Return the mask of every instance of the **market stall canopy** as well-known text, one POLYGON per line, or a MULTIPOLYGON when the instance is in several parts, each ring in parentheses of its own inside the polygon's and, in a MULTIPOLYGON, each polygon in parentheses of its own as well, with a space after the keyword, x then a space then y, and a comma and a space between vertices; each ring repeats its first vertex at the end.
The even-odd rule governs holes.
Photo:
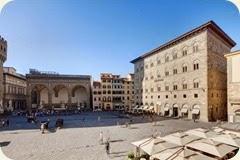
POLYGON ((188 112, 188 108, 185 107, 181 109, 181 113, 187 113, 188 112))
POLYGON ((147 138, 149 139, 145 139, 137 142, 133 142, 132 144, 138 147, 149 155, 152 155, 162 151, 170 148, 174 148, 178 147, 178 145, 171 143, 165 141, 159 138, 147 138))
POLYGON ((200 109, 199 108, 195 108, 192 110, 192 114, 194 114, 199 115, 200 113, 200 109))
POLYGON ((201 139, 202 138, 193 135, 189 135, 185 133, 181 132, 176 132, 178 133, 171 134, 164 137, 162 137, 162 139, 168 142, 176 144, 181 146, 185 146, 187 144, 201 139))
POLYGON ((219 133, 209 130, 201 128, 196 128, 198 129, 193 129, 185 132, 186 134, 191 135, 197 136, 203 138, 210 138, 215 137, 221 135, 221 133, 219 133))
POLYGON ((237 147, 240 147, 240 137, 235 136, 237 135, 229 134, 223 134, 225 135, 220 135, 216 137, 210 138, 213 140, 217 142, 225 143, 226 144, 237 147))
POLYGON ((203 140, 191 143, 186 145, 188 149, 192 149, 207 153, 208 154, 222 158, 226 155, 232 152, 237 150, 239 148, 231 146, 230 146, 226 144, 218 142, 216 142, 212 140, 208 139, 205 139, 203 140))

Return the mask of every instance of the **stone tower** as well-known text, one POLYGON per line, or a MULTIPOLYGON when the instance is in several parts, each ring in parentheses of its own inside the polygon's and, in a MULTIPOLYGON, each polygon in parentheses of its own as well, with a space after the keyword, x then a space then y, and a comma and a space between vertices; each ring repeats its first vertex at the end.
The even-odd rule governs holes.
POLYGON ((4 111, 3 106, 3 94, 4 90, 3 81, 3 63, 6 61, 7 57, 7 41, 5 40, 0 35, 0 113, 2 113, 4 111))

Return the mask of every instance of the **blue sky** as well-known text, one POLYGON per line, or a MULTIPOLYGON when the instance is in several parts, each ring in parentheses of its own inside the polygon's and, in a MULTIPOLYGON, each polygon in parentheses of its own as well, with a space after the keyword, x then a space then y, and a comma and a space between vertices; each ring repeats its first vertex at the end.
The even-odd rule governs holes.
POLYGON ((46 71, 55 71, 65 74, 89 74, 98 80, 100 72, 110 72, 123 75, 133 71, 133 66, 129 61, 150 50, 210 20, 214 20, 227 34, 235 40, 238 44, 234 49, 240 49, 240 14, 235 6, 225 0, 16 0, 8 4, 0 15, 0 33, 8 42, 8 59, 4 66, 14 66, 21 73, 27 73, 30 67, 46 71))

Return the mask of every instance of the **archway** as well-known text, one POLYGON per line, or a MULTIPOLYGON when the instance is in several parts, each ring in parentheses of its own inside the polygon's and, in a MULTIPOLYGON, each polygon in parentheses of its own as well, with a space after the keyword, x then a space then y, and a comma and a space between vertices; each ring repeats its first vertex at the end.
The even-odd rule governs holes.
POLYGON ((55 107, 59 107, 68 103, 68 90, 66 86, 64 85, 56 85, 53 89, 54 93, 52 97, 52 103, 55 107))
POLYGON ((165 104, 164 109, 164 116, 169 116, 170 112, 169 109, 170 111, 170 106, 167 102, 167 104, 165 104))
POLYGON ((179 108, 177 104, 174 104, 173 107, 173 117, 178 117, 179 113, 178 112, 178 108, 179 108))
POLYGON ((196 105, 193 105, 192 114, 192 119, 195 119, 193 120, 198 119, 200 118, 200 106, 198 104, 194 104, 196 105))
POLYGON ((40 107, 43 107, 44 104, 48 103, 48 91, 49 91, 47 87, 48 86, 46 86, 42 84, 38 84, 34 86, 31 91, 31 108, 35 109, 34 108, 38 109, 36 108, 40 107))
POLYGON ((80 85, 75 86, 72 90, 72 103, 75 104, 80 107, 81 105, 81 107, 85 107, 89 104, 87 103, 88 101, 88 96, 86 88, 80 85))
POLYGON ((190 107, 186 104, 185 103, 182 107, 181 112, 183 118, 187 118, 188 116, 188 109, 190 107))

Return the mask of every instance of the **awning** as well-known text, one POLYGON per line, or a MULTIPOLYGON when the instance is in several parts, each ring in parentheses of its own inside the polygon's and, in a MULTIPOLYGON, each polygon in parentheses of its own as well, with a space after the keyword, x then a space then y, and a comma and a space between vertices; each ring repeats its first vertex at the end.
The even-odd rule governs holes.
POLYGON ((169 111, 169 107, 164 107, 164 111, 169 111))
POLYGON ((199 115, 200 111, 198 108, 194 108, 192 111, 192 115, 193 114, 199 115))
POLYGON ((153 110, 154 108, 155 107, 151 106, 147 109, 149 110, 153 110))
POLYGON ((182 108, 181 111, 181 113, 187 113, 188 112, 188 108, 182 108))
POLYGON ((149 106, 148 107, 147 105, 143 107, 144 110, 148 110, 149 106))

